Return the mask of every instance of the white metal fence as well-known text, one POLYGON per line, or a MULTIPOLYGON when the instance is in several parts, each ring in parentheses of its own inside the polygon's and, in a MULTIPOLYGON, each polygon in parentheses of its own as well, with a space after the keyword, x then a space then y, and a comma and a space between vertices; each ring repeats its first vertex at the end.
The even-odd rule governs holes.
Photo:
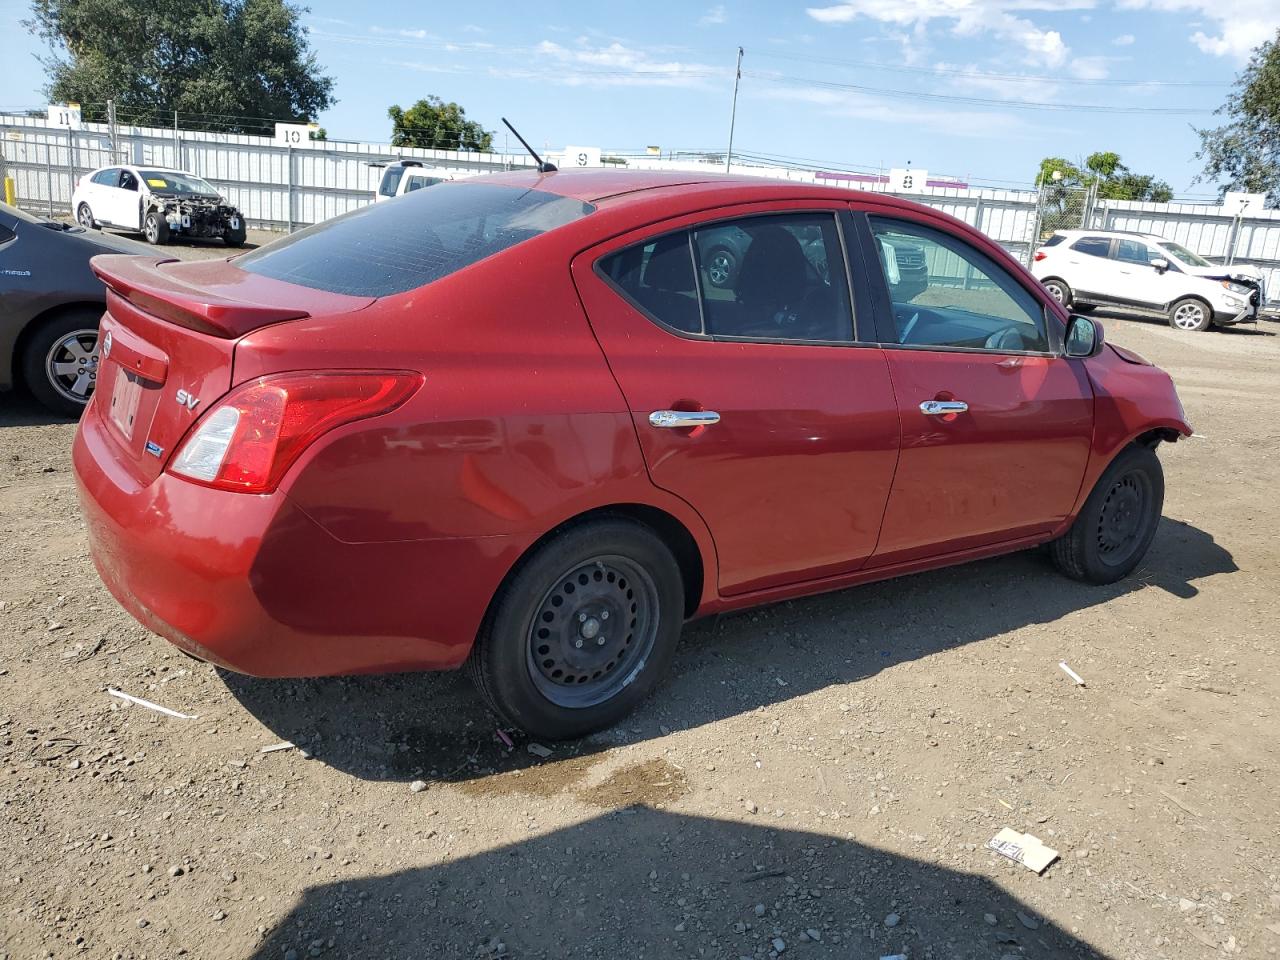
MULTIPOLYGON (((113 142, 106 124, 85 123, 78 131, 50 126, 45 118, 0 114, 0 169, 15 179, 19 205, 53 215, 70 214, 70 198, 76 179, 94 168, 116 163, 173 167, 192 171, 217 185, 253 226, 282 230, 321 221, 371 202, 384 161, 399 157, 419 159, 459 175, 532 167, 529 155, 428 150, 336 141, 315 141, 289 148, 267 137, 119 125, 113 142)), ((1174 240, 1213 261, 1257 263, 1267 276, 1268 297, 1280 300, 1280 211, 1259 211, 1240 218, 1217 206, 1185 203, 1151 204, 1100 200, 1086 206, 1076 227, 1152 232, 1174 240)), ((1025 263, 1052 225, 1043 220, 1039 193, 1033 190, 997 190, 933 185, 905 196, 946 212, 982 230, 1025 263)), ((891 194, 887 184, 838 173, 734 163, 733 171, 891 194)), ((630 169, 718 170, 706 160, 626 156, 619 159, 630 169)))

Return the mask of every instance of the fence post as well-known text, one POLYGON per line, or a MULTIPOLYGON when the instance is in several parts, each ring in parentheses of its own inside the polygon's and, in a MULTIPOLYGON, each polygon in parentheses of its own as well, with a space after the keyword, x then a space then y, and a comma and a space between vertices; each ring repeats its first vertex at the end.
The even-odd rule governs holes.
POLYGON ((1026 266, 1030 268, 1035 250, 1039 246, 1045 185, 1041 182, 1038 186, 1033 214, 1031 220, 1031 230, 1027 245, 1026 266))
POLYGON ((47 208, 49 217, 53 218, 53 184, 52 161, 51 155, 52 145, 46 142, 45 147, 46 156, 47 196, 47 208))
POLYGON ((294 147, 290 144, 287 148, 287 180, 288 184, 287 203, 287 232, 291 234, 294 228, 294 147))

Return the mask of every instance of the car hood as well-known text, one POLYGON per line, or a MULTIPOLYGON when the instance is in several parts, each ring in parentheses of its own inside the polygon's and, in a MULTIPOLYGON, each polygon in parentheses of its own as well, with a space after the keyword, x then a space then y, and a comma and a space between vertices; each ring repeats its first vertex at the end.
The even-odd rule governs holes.
POLYGON ((1262 272, 1258 267, 1251 264, 1213 265, 1205 267, 1198 267, 1180 264, 1180 269, 1190 275, 1216 279, 1245 279, 1260 282, 1262 278, 1262 272))

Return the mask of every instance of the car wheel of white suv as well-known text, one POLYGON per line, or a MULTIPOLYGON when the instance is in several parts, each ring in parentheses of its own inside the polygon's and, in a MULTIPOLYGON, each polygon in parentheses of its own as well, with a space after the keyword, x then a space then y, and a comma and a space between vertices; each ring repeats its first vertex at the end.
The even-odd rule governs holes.
POLYGON ((1065 306, 1070 306, 1072 294, 1070 287, 1063 281, 1057 278, 1047 278, 1042 283, 1046 290, 1056 301, 1065 306))
POLYGON ((1170 325, 1180 330, 1195 332, 1207 330, 1212 322, 1212 311, 1205 302, 1193 297, 1188 297, 1175 302, 1170 309, 1169 318, 1170 325))

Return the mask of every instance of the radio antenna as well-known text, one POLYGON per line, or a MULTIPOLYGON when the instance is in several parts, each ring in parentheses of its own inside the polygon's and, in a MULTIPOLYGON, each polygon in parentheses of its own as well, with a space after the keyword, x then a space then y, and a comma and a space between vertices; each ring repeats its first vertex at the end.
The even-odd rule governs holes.
POLYGON ((556 172, 558 168, 554 164, 544 161, 506 118, 502 117, 502 121, 531 155, 536 162, 538 172, 545 173, 556 172))

